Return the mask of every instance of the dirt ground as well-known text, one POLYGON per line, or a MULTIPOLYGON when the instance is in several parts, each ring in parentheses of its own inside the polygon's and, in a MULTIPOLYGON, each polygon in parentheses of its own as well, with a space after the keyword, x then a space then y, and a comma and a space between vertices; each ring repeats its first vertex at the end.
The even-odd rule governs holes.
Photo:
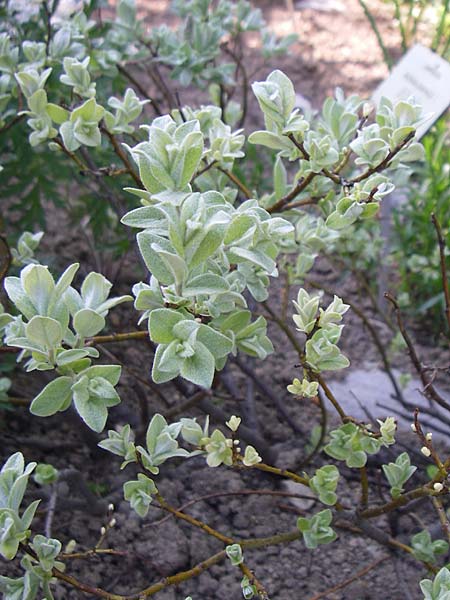
MULTIPOLYGON (((31 417, 24 408, 1 412, 2 453, 6 456, 20 448, 29 460, 49 462, 61 470, 66 483, 59 486, 56 515, 52 524, 52 534, 65 542, 75 539, 79 550, 93 548, 99 537, 100 528, 107 522, 107 503, 114 502, 117 525, 108 535, 105 545, 124 552, 123 556, 99 556, 69 564, 66 570, 92 585, 119 593, 132 593, 167 576, 189 568, 221 549, 221 544, 192 527, 178 523, 153 507, 144 521, 131 511, 122 496, 122 482, 134 478, 134 466, 119 472, 120 459, 95 448, 98 440, 81 426, 76 416, 41 419, 31 417), (83 482, 71 473, 68 468, 81 473, 83 482)), ((244 553, 249 565, 264 584, 272 600, 314 600, 323 591, 350 578, 380 558, 387 559, 343 589, 320 596, 328 600, 420 600, 418 581, 427 574, 415 561, 392 552, 376 542, 339 528, 337 542, 308 551, 302 541, 244 553)), ((283 1, 257 1, 270 25, 279 34, 298 33, 299 40, 288 57, 263 66, 255 76, 262 79, 276 66, 288 73, 297 90, 316 107, 337 87, 367 96, 387 74, 378 45, 357 0, 345 0, 342 11, 296 10, 294 20, 283 1)), ((253 363, 259 381, 272 390, 272 398, 250 383, 234 364, 228 373, 238 390, 243 408, 245 395, 254 395, 257 428, 276 456, 276 465, 300 470, 313 425, 318 423, 319 411, 311 403, 295 401, 285 390, 295 374, 296 356, 272 323, 269 330, 276 352, 264 364, 253 363)), ((188 513, 237 538, 262 537, 294 530, 297 517, 311 508, 312 500, 293 500, 285 496, 246 495, 206 499, 189 507, 188 513)), ((170 461, 156 481, 163 495, 174 506, 211 493, 253 490, 304 493, 300 486, 287 486, 272 475, 207 468, 200 456, 184 462, 170 461)), ((116 344, 108 346, 105 361, 118 359, 125 365, 119 391, 124 401, 110 412, 109 428, 128 422, 138 429, 156 411, 165 413, 182 401, 169 385, 162 386, 168 405, 145 383, 150 374, 151 352, 145 342, 126 348, 116 344), (141 379, 137 381, 131 371, 139 372, 141 379)), ((190 594, 194 600, 240 599, 240 571, 225 562, 176 587, 172 587, 155 595, 162 600, 182 600, 190 594)), ((68 234, 62 225, 64 217, 60 214, 50 222, 50 233, 45 238, 43 251, 57 255, 61 267, 88 253, 77 229, 68 234)), ((357 366, 367 362, 379 365, 379 357, 355 316, 349 317, 342 349, 357 366)), ((436 523, 428 504, 418 504, 416 521, 403 514, 395 520, 378 523, 404 542, 425 523, 436 523)), ((399 56, 399 38, 388 6, 372 0, 378 22, 393 56, 399 56)), ((168 0, 140 0, 140 15, 152 26, 168 20, 168 0)), ((341 282, 340 273, 321 263, 317 274, 330 286, 340 286, 347 294, 355 294, 354 281, 341 282)), ((123 332, 136 328, 129 311, 121 307, 112 313, 112 325, 123 332)), ((131 254, 125 263, 121 284, 125 287, 142 276, 131 254)), ((91 597, 60 584, 54 588, 57 600, 73 600, 91 597)), ((214 401, 227 415, 240 412, 241 406, 224 395, 214 401)), ((42 388, 43 379, 20 376, 31 397, 42 388)), ((340 484, 347 497, 357 498, 359 487, 356 480, 340 484)), ((259 113, 252 103, 248 125, 250 132, 260 119, 259 113)), ((280 284, 275 284, 272 296, 273 305, 279 308, 280 284)), ((414 448, 413 434, 402 433, 403 445, 414 448)), ((0 573, 12 575, 16 567, 0 562, 0 573)), ((441 350, 423 348, 430 361, 440 356, 441 350)), ((377 482, 379 465, 373 461, 368 473, 377 482)), ((305 469, 310 473, 325 460, 319 456, 305 469)), ((424 464, 420 454, 412 449, 414 465, 424 464)), ((406 368, 405 356, 399 356, 396 364, 406 368)), ((43 510, 36 531, 44 524, 46 515, 43 510)), ((204 419, 198 408, 188 414, 204 419)), ((379 324, 381 337, 391 334, 379 324)), ((377 492, 385 496, 389 492, 378 485, 377 492)), ((256 41, 250 37, 250 56, 256 41)), ((331 415, 329 425, 338 422, 331 415)), ((31 497, 39 492, 32 486, 31 497)))

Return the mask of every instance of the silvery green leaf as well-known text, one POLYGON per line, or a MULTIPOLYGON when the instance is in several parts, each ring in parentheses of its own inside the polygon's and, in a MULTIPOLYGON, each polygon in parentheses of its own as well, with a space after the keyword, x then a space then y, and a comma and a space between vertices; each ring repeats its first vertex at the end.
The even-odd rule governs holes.
POLYGON ((185 441, 195 446, 199 446, 202 439, 208 436, 208 432, 209 420, 207 416, 204 428, 201 427, 199 423, 196 422, 196 419, 186 418, 179 419, 182 426, 181 433, 182 436, 185 441))
POLYGON ((269 148, 275 150, 279 150, 287 152, 289 155, 293 149, 293 145, 291 141, 285 136, 277 134, 272 132, 266 131, 257 131, 252 133, 251 133, 248 139, 249 142, 256 145, 261 145, 269 148))
POLYGON ((324 449, 327 454, 338 460, 345 460, 348 467, 353 468, 360 468, 366 464, 367 458, 367 454, 374 454, 378 452, 381 447, 381 443, 378 439, 371 437, 353 423, 347 423, 338 429, 330 432, 330 442, 324 449))
POLYGON ((87 368, 82 374, 87 376, 89 380, 96 377, 100 377, 107 380, 112 386, 116 386, 119 381, 121 373, 121 365, 98 365, 87 368))
POLYGON ((166 420, 160 413, 156 413, 152 418, 147 429, 146 436, 146 444, 147 448, 150 453, 154 453, 157 444, 158 436, 169 426, 166 420))
POLYGON ((221 358, 227 355, 232 351, 233 343, 231 339, 214 329, 208 325, 202 324, 199 329, 197 337, 198 341, 203 343, 211 354, 213 355, 215 359, 221 358))
POLYGON ((275 199, 278 200, 286 195, 288 190, 287 177, 287 172, 285 168, 282 160, 280 156, 277 156, 274 165, 273 171, 274 187, 275 199))
POLYGON ((74 392, 74 403, 78 412, 87 425, 96 432, 101 432, 104 428, 108 414, 108 408, 116 405, 120 402, 120 398, 112 385, 107 380, 100 377, 95 377, 88 383, 87 394, 78 394, 74 392))
POLYGON ((200 243, 194 245, 189 249, 187 259, 190 269, 192 269, 204 262, 215 253, 222 243, 226 232, 226 223, 222 222, 211 226, 209 229, 201 239, 200 243))
POLYGON ((4 576, 0 576, 0 590, 3 594, 4 600, 34 600, 36 597, 39 589, 40 581, 38 577, 33 573, 27 570, 23 576, 15 579, 4 576))
POLYGON ((188 269, 185 260, 176 254, 171 252, 167 252, 156 243, 152 245, 152 249, 158 254, 160 259, 164 264, 172 276, 176 286, 181 286, 188 274, 188 269))
POLYGON ((33 114, 40 116, 46 114, 46 110, 48 102, 46 93, 42 88, 33 93, 28 99, 28 104, 33 114))
POLYGON ((146 231, 138 233, 137 238, 138 246, 147 267, 151 273, 155 276, 158 281, 165 285, 170 285, 174 280, 172 274, 160 257, 158 253, 154 248, 154 244, 168 252, 174 253, 174 249, 171 243, 163 238, 154 235, 146 231))
POLYGON ((255 218, 249 215, 241 214, 235 214, 232 219, 229 225, 223 242, 228 245, 235 241, 239 241, 242 243, 244 236, 249 236, 252 238, 256 228, 255 218))
POLYGON ((101 441, 98 446, 116 455, 123 457, 124 461, 121 466, 121 470, 128 464, 132 462, 137 462, 136 451, 133 441, 134 437, 130 425, 127 424, 118 431, 110 430, 108 432, 108 438, 101 441))
POLYGON ((102 330, 105 326, 105 318, 99 314, 94 310, 88 308, 84 308, 76 313, 73 318, 73 325, 76 333, 82 337, 89 337, 94 336, 102 330))
POLYGON ((39 485, 49 485, 55 483, 59 477, 59 473, 57 469, 50 464, 44 463, 39 463, 36 467, 35 471, 33 475, 33 480, 39 485))
POLYGON ((247 261, 265 270, 270 275, 276 267, 275 261, 265 254, 257 250, 252 250, 236 246, 232 246, 228 253, 230 260, 239 263, 243 261, 247 261))
POLYGON ((30 411, 33 415, 44 417, 52 415, 61 410, 67 403, 71 397, 71 388, 73 381, 71 377, 63 376, 56 379, 47 384, 43 390, 34 399, 30 407, 30 411))
POLYGON ((433 541, 428 530, 424 530, 411 537, 411 544, 414 556, 419 560, 434 564, 437 559, 437 555, 446 554, 449 547, 448 543, 443 540, 438 539, 433 541))
POLYGON ((80 290, 82 299, 85 307, 95 309, 102 303, 105 301, 108 296, 111 289, 112 285, 104 276, 98 273, 90 272, 84 280, 80 290))
POLYGON ((71 113, 71 121, 75 123, 78 119, 86 122, 94 122, 98 123, 102 119, 105 109, 96 103, 95 98, 91 98, 85 102, 71 113))
POLYGON ((79 349, 74 349, 64 350, 57 355, 56 362, 58 366, 63 366, 68 365, 79 360, 88 356, 94 358, 98 358, 99 354, 98 350, 90 347, 79 349))
POLYGON ((319 295, 310 296, 308 292, 301 287, 297 296, 297 301, 293 301, 297 314, 293 315, 293 319, 299 331, 309 334, 312 330, 316 322, 320 299, 319 295))
POLYGON ((125 500, 129 501, 132 509, 141 517, 145 517, 148 511, 150 503, 152 502, 152 495, 159 493, 153 480, 141 473, 139 473, 136 480, 126 482, 123 487, 125 500))
POLYGON ((15 304, 18 309, 27 319, 31 319, 37 313, 36 309, 24 290, 21 281, 18 277, 6 277, 4 284, 5 289, 11 301, 15 304))
POLYGON ((420 585, 421 590, 424 595, 424 600, 450 600, 450 571, 447 567, 443 567, 436 575, 433 581, 428 579, 421 580, 420 585))
POLYGON ((164 383, 173 379, 179 374, 183 359, 176 355, 176 340, 170 344, 160 344, 156 350, 152 367, 152 378, 155 383, 164 383), (172 345, 173 351, 172 361, 166 361, 165 365, 161 363, 167 353, 168 347, 172 345))
POLYGON ((157 207, 149 206, 138 208, 127 213, 121 220, 122 223, 128 226, 132 227, 152 230, 153 233, 157 235, 165 235, 167 228, 167 218, 165 213, 157 207))
POLYGON ((335 295, 334 294, 333 302, 325 309, 327 310, 320 309, 320 315, 318 323, 319 327, 326 327, 330 323, 339 323, 344 315, 350 307, 350 305, 344 304, 341 298, 335 295))
POLYGON ((153 341, 159 344, 167 344, 173 341, 175 337, 173 333, 173 329, 176 324, 188 318, 184 314, 171 309, 162 308, 153 310, 150 314, 148 324, 150 336, 153 341))
POLYGON ((81 146, 80 142, 76 139, 75 134, 75 128, 74 123, 70 121, 66 121, 60 125, 59 131, 65 147, 71 152, 75 151, 81 146))
POLYGON ((229 285, 223 277, 210 273, 205 273, 205 274, 196 276, 188 281, 182 291, 183 297, 190 297, 205 294, 216 294, 230 290, 229 289, 229 285))
POLYGON ((300 517, 297 522, 298 527, 302 533, 305 544, 308 549, 315 549, 318 545, 330 543, 338 537, 330 525, 333 517, 330 509, 325 509, 309 519, 300 517))
POLYGON ((337 496, 335 493, 338 483, 339 477, 339 472, 336 466, 332 465, 326 465, 316 471, 314 476, 310 480, 309 484, 312 491, 317 494, 321 502, 328 505, 334 505, 337 500, 337 496))
POLYGON ((25 327, 26 335, 31 342, 40 346, 48 350, 51 350, 61 344, 62 337, 63 335, 61 326, 59 322, 49 317, 34 316, 25 327))
POLYGON ((226 546, 225 551, 233 566, 237 566, 244 561, 242 549, 239 544, 234 544, 226 546))
POLYGON ((214 377, 215 367, 215 361, 213 356, 206 346, 200 342, 195 343, 195 353, 193 356, 185 358, 182 363, 180 370, 181 376, 195 384, 205 388, 210 388, 214 377))
POLYGON ((40 265, 28 265, 21 271, 20 278, 22 287, 39 315, 46 315, 48 308, 55 286, 54 280, 47 267, 40 265))
POLYGON ((417 469, 417 467, 411 465, 410 458, 407 452, 402 452, 396 459, 394 463, 390 463, 387 465, 382 465, 383 471, 391 487, 391 494, 394 498, 399 496, 403 490, 404 485, 417 469))
POLYGON ((53 122, 59 125, 61 125, 65 122, 69 120, 70 115, 69 111, 58 105, 52 103, 48 103, 46 107, 46 112, 53 122))

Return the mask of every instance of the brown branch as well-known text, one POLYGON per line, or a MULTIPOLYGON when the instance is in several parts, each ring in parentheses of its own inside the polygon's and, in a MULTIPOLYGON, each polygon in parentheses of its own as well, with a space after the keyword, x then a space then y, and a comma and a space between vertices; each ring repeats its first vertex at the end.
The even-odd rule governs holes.
MULTIPOLYGON (((237 126, 238 129, 242 128, 244 124, 246 118, 248 107, 249 78, 243 61, 242 60, 242 56, 238 56, 234 51, 230 49, 227 42, 221 45, 221 49, 233 59, 236 65, 236 72, 235 76, 237 81, 237 76, 240 70, 242 74, 242 112, 241 117, 237 126)), ((228 104, 230 98, 228 98, 227 103, 228 104)), ((221 116, 224 118, 224 115, 221 116)))
POLYGON ((161 508, 172 514, 178 519, 186 521, 191 525, 200 529, 209 535, 228 545, 234 543, 234 539, 219 532, 205 523, 186 514, 168 504, 162 496, 158 492, 155 496, 161 508))
POLYGON ((419 420, 419 409, 415 407, 414 414, 414 429, 420 440, 423 448, 424 447, 429 450, 431 458, 433 459, 442 477, 442 478, 446 479, 447 475, 446 469, 434 447, 432 441, 427 437, 423 431, 421 424, 419 420))
POLYGON ((58 559, 63 560, 82 559, 91 558, 92 556, 101 555, 123 556, 127 556, 129 554, 127 552, 106 548, 107 549, 98 548, 94 548, 89 550, 71 553, 62 553, 58 555, 58 559))
MULTIPOLYGON (((260 489, 251 490, 247 489, 231 492, 220 492, 210 493, 193 499, 178 507, 177 511, 183 511, 192 506, 200 502, 212 499, 225 497, 248 496, 253 495, 266 496, 283 497, 305 499, 313 501, 318 500, 315 497, 307 495, 274 490, 260 489)), ((172 517, 172 515, 168 515, 160 520, 144 526, 144 527, 149 527, 158 526, 162 524, 172 517)))
MULTIPOLYGON (((173 585, 176 585, 193 577, 198 576, 204 571, 226 558, 226 553, 224 549, 222 551, 197 564, 196 566, 186 571, 165 578, 161 581, 147 588, 138 594, 131 596, 117 598, 119 600, 140 600, 155 594, 163 589, 173 585)), ((301 532, 298 529, 284 534, 280 534, 265 538, 258 538, 250 540, 244 540, 237 542, 244 549, 248 548, 253 549, 295 541, 301 537, 301 532)))
POLYGON ((267 302, 261 302, 274 321, 285 334, 287 336, 293 347, 297 352, 300 361, 302 365, 308 372, 312 380, 317 381, 323 390, 326 396, 338 413, 342 421, 346 423, 350 418, 342 408, 332 392, 320 374, 312 372, 311 370, 305 362, 305 356, 303 350, 295 336, 291 330, 281 318, 275 313, 267 302))
POLYGON ((144 98, 149 99, 157 115, 160 116, 163 114, 158 102, 152 97, 148 93, 145 89, 135 77, 130 73, 129 69, 126 68, 119 63, 117 63, 116 66, 118 70, 124 77, 130 81, 130 82, 144 98))
POLYGON ((408 352, 414 366, 421 379, 424 388, 422 392, 425 396, 434 401, 443 408, 450 411, 450 405, 436 390, 433 385, 432 380, 427 373, 422 367, 420 360, 417 354, 413 343, 404 325, 399 306, 396 299, 389 293, 385 293, 384 297, 393 305, 399 329, 407 346, 408 352))
POLYGON ((442 281, 442 285, 444 293, 445 301, 445 311, 448 329, 450 334, 450 292, 447 272, 445 252, 446 245, 445 242, 440 224, 435 214, 432 212, 431 219, 435 228, 438 240, 439 247, 440 261, 440 266, 442 281))
POLYGON ((284 210, 288 210, 284 208, 287 204, 293 200, 309 185, 316 175, 317 174, 311 172, 305 177, 300 178, 296 185, 289 193, 280 199, 273 205, 267 209, 267 212, 271 213, 279 212, 283 209, 284 210))
POLYGON ((391 512, 399 507, 404 506, 413 500, 427 496, 433 495, 433 490, 427 485, 415 489, 405 493, 390 501, 381 506, 373 507, 363 510, 360 514, 361 519, 370 519, 391 512))
MULTIPOLYGON (((298 142, 295 138, 293 134, 288 134, 287 136, 301 152, 305 160, 310 161, 310 156, 308 152, 304 146, 303 142, 298 142)), ((330 179, 335 183, 341 185, 342 183, 341 177, 337 174, 333 172, 330 172, 328 169, 324 168, 318 173, 330 179)))
POLYGON ((25 115, 23 114, 19 114, 21 115, 16 115, 13 119, 0 128, 0 134, 7 132, 9 129, 24 119, 25 115))
POLYGON ((450 543, 450 524, 445 510, 441 501, 438 497, 434 496, 433 495, 432 500, 433 504, 438 514, 439 518, 444 534, 450 543))
POLYGON ((1 260, 0 267, 0 284, 7 275, 12 262, 12 257, 9 245, 5 236, 1 235, 0 234, 1 253, 0 262, 1 260))
POLYGON ((390 163, 393 159, 414 137, 416 132, 414 130, 407 135, 404 140, 397 145, 393 150, 389 151, 387 155, 379 164, 374 167, 370 168, 364 172, 360 175, 346 182, 347 185, 352 185, 356 183, 360 182, 366 179, 371 176, 371 175, 384 170, 389 167, 390 163))
POLYGON ((304 206, 317 204, 319 200, 320 200, 325 197, 323 196, 315 196, 317 197, 311 196, 313 197, 305 198, 305 199, 290 203, 285 206, 284 205, 283 211, 287 211, 296 208, 302 207, 304 206))
POLYGON ((309 487, 309 481, 304 477, 298 475, 288 470, 275 467, 268 465, 264 463, 260 462, 248 468, 255 469, 274 474, 283 477, 290 479, 295 482, 303 485, 309 487))
POLYGON ((309 600, 319 600, 323 598, 328 598, 329 595, 342 589, 366 575, 380 564, 390 558, 388 554, 377 559, 371 563, 366 567, 338 584, 330 588, 311 597, 309 600))
POLYGON ((109 335, 97 336, 92 337, 87 340, 86 346, 92 346, 97 344, 112 343, 127 341, 133 339, 148 339, 149 335, 148 331, 131 331, 133 332, 119 333, 114 333, 109 335))
POLYGON ((369 490, 369 484, 367 472, 367 468, 365 466, 360 469, 361 492, 361 507, 367 508, 368 504, 369 490))
POLYGON ((247 199, 251 199, 253 196, 251 192, 243 182, 233 173, 231 171, 220 166, 216 166, 217 169, 228 177, 239 189, 242 193, 247 199))
POLYGON ((214 160, 210 163, 207 163, 204 167, 198 170, 193 176, 190 182, 191 184, 197 178, 206 172, 211 168, 216 165, 217 161, 218 160, 214 160))
MULTIPOLYGON (((351 310, 359 317, 370 334, 383 362, 384 369, 391 382, 395 392, 396 397, 403 405, 404 399, 402 392, 394 375, 384 346, 377 331, 363 311, 351 301, 345 298, 341 299, 350 306, 351 310)), ((308 280, 309 284, 316 289, 320 289, 332 297, 333 293, 322 285, 314 281, 308 280)))
POLYGON ((258 594, 259 598, 262 600, 270 600, 267 591, 261 583, 256 577, 254 573, 250 570, 244 562, 243 562, 238 566, 243 575, 247 577, 251 585, 254 585, 258 594))
POLYGON ((124 151, 114 135, 105 127, 101 126, 101 131, 105 133, 109 139, 113 147, 114 151, 124 165, 126 169, 135 182, 140 188, 145 188, 140 177, 135 171, 128 157, 124 151))
POLYGON ((75 153, 68 150, 64 144, 61 138, 57 137, 52 140, 56 143, 69 158, 74 161, 80 170, 80 172, 89 172, 90 170, 79 158, 75 153))

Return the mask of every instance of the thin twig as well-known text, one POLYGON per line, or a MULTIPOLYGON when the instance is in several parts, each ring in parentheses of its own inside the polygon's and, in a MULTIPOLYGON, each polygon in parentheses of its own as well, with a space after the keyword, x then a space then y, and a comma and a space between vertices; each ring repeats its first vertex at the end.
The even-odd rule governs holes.
POLYGON ((368 169, 364 172, 358 176, 345 182, 349 186, 362 181, 366 179, 372 175, 378 172, 385 170, 398 153, 415 137, 416 131, 414 130, 409 133, 394 149, 390 151, 384 159, 377 165, 368 169))
POLYGON ((450 524, 447 515, 440 498, 433 496, 432 499, 433 504, 438 514, 439 518, 444 534, 450 543, 450 524))
POLYGON ((148 331, 131 331, 133 332, 119 333, 114 333, 109 335, 97 336, 88 339, 85 346, 92 346, 98 344, 113 343, 131 340, 132 339, 148 339, 149 335, 148 331))
MULTIPOLYGON (((347 299, 342 298, 345 303, 349 305, 351 309, 361 320, 369 332, 377 349, 378 350, 383 363, 384 369, 391 382, 394 389, 397 400, 403 404, 404 402, 404 398, 402 392, 394 375, 384 346, 379 336, 377 331, 363 311, 352 302, 347 299)), ((308 283, 313 287, 317 289, 321 289, 329 295, 333 296, 333 293, 325 288, 322 284, 309 280, 308 283)))
POLYGON ((140 177, 135 171, 128 157, 124 151, 114 135, 105 127, 101 125, 101 131, 105 133, 109 139, 113 147, 114 151, 124 165, 126 169, 135 182, 140 188, 145 188, 140 177))
MULTIPOLYGON (((307 496, 307 495, 281 491, 262 489, 249 490, 249 489, 242 490, 231 492, 217 492, 204 495, 191 500, 181 506, 176 510, 184 511, 191 506, 195 505, 197 503, 223 497, 249 496, 251 495, 284 497, 312 500, 317 500, 312 496, 307 496)), ((149 527, 158 526, 162 524, 172 517, 174 515, 169 515, 160 520, 153 522, 148 525, 144 525, 144 528, 149 527)), ((158 508, 154 504, 153 507, 158 508)))
POLYGON ((349 420, 348 416, 342 408, 323 378, 319 373, 313 373, 305 362, 305 358, 304 353, 298 341, 292 331, 284 322, 273 310, 267 302, 261 302, 274 321, 286 335, 290 341, 293 347, 297 352, 300 361, 302 365, 308 372, 312 380, 319 382, 325 394, 339 415, 342 421, 345 422, 349 420))
MULTIPOLYGON (((293 200, 309 185, 316 175, 316 173, 311 172, 305 177, 300 178, 297 183, 290 192, 280 199, 273 205, 266 209, 270 214, 287 210, 287 205, 293 200)), ((296 204, 299 206, 302 204, 296 204)))
POLYGON ((368 506, 369 486, 368 478, 367 474, 367 470, 365 466, 360 468, 361 495, 361 505, 364 509, 368 506))
POLYGON ((445 302, 445 311, 449 334, 450 336, 450 293, 447 270, 445 251, 446 246, 441 227, 436 215, 432 212, 431 219, 436 231, 439 246, 440 262, 440 266, 445 302))
POLYGON ((322 598, 328 598, 329 595, 342 589, 366 575, 380 564, 385 561, 389 558, 392 558, 388 554, 377 559, 371 563, 366 567, 340 583, 330 588, 311 597, 309 600, 319 600, 322 598))
POLYGON ((421 379, 424 388, 422 393, 427 397, 433 400, 443 408, 450 411, 450 405, 435 389, 432 382, 427 373, 422 367, 420 360, 417 354, 413 343, 404 325, 399 306, 396 299, 389 293, 385 293, 384 297, 393 305, 397 320, 398 327, 407 346, 408 352, 415 368, 421 379))
POLYGON ((145 89, 135 77, 130 73, 129 68, 128 69, 123 66, 119 63, 117 63, 116 66, 118 70, 125 78, 129 80, 142 96, 150 101, 157 115, 160 116, 163 114, 158 102, 152 97, 148 93, 145 89))
POLYGON ((228 177, 239 189, 242 193, 247 199, 251 199, 253 196, 251 192, 243 182, 233 173, 231 171, 220 166, 216 166, 217 169, 228 177))
POLYGON ((23 113, 19 115, 17 115, 8 122, 3 126, 0 129, 0 134, 7 132, 9 129, 24 119, 25 115, 23 113))
MULTIPOLYGON (((287 136, 292 142, 300 151, 304 159, 308 161, 310 160, 310 155, 302 142, 297 141, 294 135, 290 133, 287 136)), ((330 172, 328 169, 324 168, 318 173, 330 179, 335 183, 341 185, 342 183, 341 177, 335 172, 330 172)))

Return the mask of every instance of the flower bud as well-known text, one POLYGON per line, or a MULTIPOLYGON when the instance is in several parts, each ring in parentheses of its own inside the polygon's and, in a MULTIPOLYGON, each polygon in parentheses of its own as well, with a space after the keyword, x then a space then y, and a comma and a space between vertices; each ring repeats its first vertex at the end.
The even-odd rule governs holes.
POLYGON ((436 492, 440 492, 442 491, 444 487, 442 483, 438 482, 436 482, 433 486, 433 487, 436 492))
POLYGON ((368 118, 373 111, 374 111, 374 105, 369 102, 365 102, 362 109, 362 113, 364 118, 368 118))
POLYGON ((425 456, 428 457, 431 455, 431 451, 425 446, 424 445, 421 449, 421 453, 425 456))

